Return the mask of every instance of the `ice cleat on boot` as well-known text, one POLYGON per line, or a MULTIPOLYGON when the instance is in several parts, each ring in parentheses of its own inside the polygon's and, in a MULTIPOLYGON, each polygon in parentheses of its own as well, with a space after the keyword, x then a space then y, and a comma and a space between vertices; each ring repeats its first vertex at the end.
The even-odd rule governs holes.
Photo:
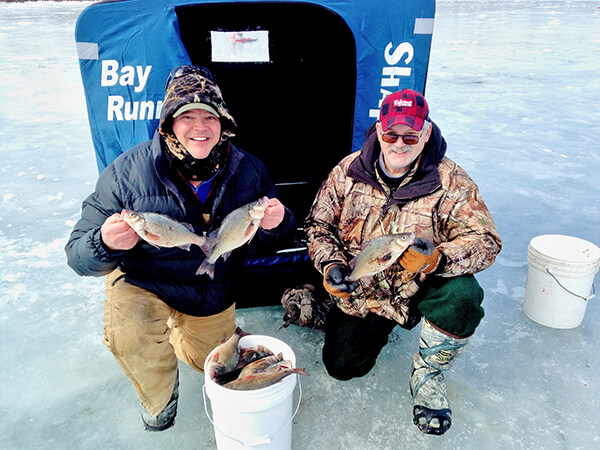
POLYGON ((413 365, 410 382, 411 395, 413 396, 413 422, 424 433, 436 435, 442 435, 451 427, 451 411, 447 395, 443 371, 448 370, 455 360, 459 357, 468 341, 468 338, 458 339, 448 336, 435 328, 424 318, 421 332, 419 352, 413 356, 413 365))
POLYGON ((163 431, 174 425, 176 413, 177 413, 178 395, 178 388, 179 382, 177 377, 176 383, 171 398, 165 407, 157 416, 153 416, 143 404, 141 404, 142 413, 141 414, 145 430, 154 432, 163 431))

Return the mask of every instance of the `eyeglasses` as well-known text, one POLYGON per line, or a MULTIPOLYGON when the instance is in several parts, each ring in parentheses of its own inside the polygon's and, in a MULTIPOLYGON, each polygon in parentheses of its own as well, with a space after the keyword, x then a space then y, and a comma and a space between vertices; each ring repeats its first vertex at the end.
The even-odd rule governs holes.
POLYGON ((392 144, 397 143, 398 139, 402 138, 403 143, 407 145, 415 145, 419 142, 421 135, 400 135, 393 133, 382 133, 381 138, 386 143, 392 144))
POLYGON ((198 74, 213 81, 214 81, 214 77, 210 71, 206 68, 201 66, 187 65, 180 65, 182 66, 175 67, 170 73, 167 79, 166 86, 167 88, 174 79, 182 77, 193 73, 198 74))

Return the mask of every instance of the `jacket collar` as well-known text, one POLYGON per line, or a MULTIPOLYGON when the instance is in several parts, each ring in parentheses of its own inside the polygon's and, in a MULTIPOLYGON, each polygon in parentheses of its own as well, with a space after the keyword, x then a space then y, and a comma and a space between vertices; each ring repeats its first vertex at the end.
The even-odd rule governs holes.
MULTIPOLYGON (((413 199, 428 195, 438 189, 441 185, 441 181, 438 166, 446 154, 446 143, 438 126, 432 121, 432 133, 420 156, 409 170, 409 174, 389 200, 388 205, 397 204, 403 205, 413 199)), ((366 139, 362 146, 360 155, 349 165, 348 176, 372 186, 385 193, 387 190, 382 187, 377 176, 375 167, 381 151, 380 145, 377 136, 375 122, 367 130, 365 134, 366 139)))

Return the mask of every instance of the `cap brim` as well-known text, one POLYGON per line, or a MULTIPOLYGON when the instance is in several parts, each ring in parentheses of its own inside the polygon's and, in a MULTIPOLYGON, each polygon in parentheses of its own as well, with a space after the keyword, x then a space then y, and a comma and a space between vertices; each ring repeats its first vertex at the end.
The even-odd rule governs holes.
POLYGON ((210 112, 217 117, 221 117, 220 116, 216 109, 209 105, 204 103, 189 103, 182 106, 173 114, 173 119, 186 112, 194 109, 198 109, 210 112))

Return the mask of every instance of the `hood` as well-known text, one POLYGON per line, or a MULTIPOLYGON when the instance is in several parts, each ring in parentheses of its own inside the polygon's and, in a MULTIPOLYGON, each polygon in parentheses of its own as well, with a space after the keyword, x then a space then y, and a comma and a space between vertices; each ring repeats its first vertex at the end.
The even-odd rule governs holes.
POLYGON ((172 128, 173 114, 182 106, 191 103, 203 103, 211 106, 218 112, 221 122, 222 134, 225 136, 234 136, 234 132, 236 125, 234 118, 231 115, 223 99, 221 91, 217 84, 212 80, 197 73, 190 73, 183 76, 173 79, 167 87, 162 108, 159 128, 162 134, 167 133, 172 133, 172 128))
POLYGON ((228 138, 233 137, 236 125, 224 102, 220 89, 214 81, 196 72, 191 72, 173 79, 167 86, 160 118, 159 131, 164 143, 163 149, 169 165, 174 170, 178 172, 186 179, 196 181, 210 180, 225 164, 228 153, 228 138), (180 107, 191 103, 202 103, 208 105, 219 114, 221 126, 221 135, 219 141, 205 159, 195 159, 178 140, 173 131, 173 116, 180 107))

